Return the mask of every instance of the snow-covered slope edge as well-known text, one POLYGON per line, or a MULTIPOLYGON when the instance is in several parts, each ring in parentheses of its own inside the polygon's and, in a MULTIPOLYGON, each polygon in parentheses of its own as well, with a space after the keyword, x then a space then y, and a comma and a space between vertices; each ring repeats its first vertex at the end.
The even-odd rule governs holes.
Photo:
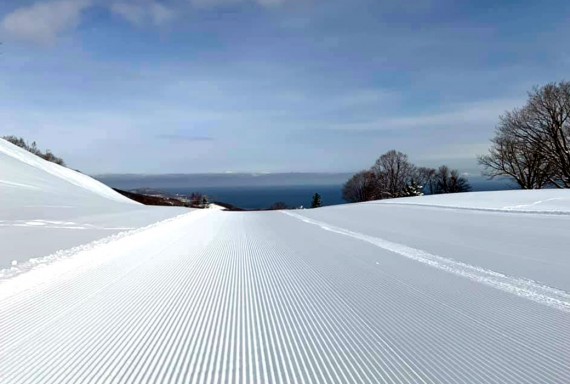
POLYGON ((24 263, 34 263, 29 259, 36 259, 114 235, 120 232, 137 229, 188 212, 188 208, 160 207, 149 207, 133 201, 121 195, 110 188, 86 175, 46 161, 0 138, 0 270, 24 263))
POLYGON ((538 283, 532 280, 513 276, 509 276, 502 273, 432 254, 423 250, 388 241, 384 239, 367 235, 331 225, 327 223, 307 218, 301 215, 285 211, 281 211, 286 214, 309 224, 315 225, 325 230, 362 241, 412 260, 449 273, 478 282, 523 298, 566 312, 570 312, 570 293, 538 283))
POLYGON ((150 233, 168 233, 173 225, 180 221, 193 221, 205 215, 209 211, 203 210, 198 212, 186 213, 139 228, 128 231, 124 231, 98 240, 69 249, 61 250, 50 255, 31 259, 24 263, 16 264, 9 268, 0 269, 0 284, 2 288, 0 294, 1 301, 17 293, 32 289, 36 291, 42 286, 54 281, 61 281, 64 275, 68 278, 107 262, 117 255, 117 251, 124 252, 148 237, 150 233), (21 276, 25 272, 30 272, 21 276))
POLYGON ((483 192, 477 192, 437 195, 422 196, 405 198, 393 199, 372 202, 368 204, 387 204, 412 205, 443 208, 475 210, 527 213, 565 214, 570 214, 570 190, 560 189, 545 189, 543 190, 518 190, 483 192))
MULTIPOLYGON (((62 166, 47 161, 3 139, 0 139, 0 153, 8 157, 19 161, 24 164, 50 174, 55 177, 61 180, 79 187, 87 191, 114 201, 138 205, 139 204, 121 195, 102 183, 88 176, 62 166)), ((11 171, 6 168, 4 171, 0 170, 0 183, 7 185, 11 185, 23 187, 26 186, 37 189, 38 186, 28 183, 16 182, 13 180, 4 180, 5 174, 11 171)), ((19 173, 20 178, 25 178, 25 174, 19 173)), ((23 167, 14 167, 21 171, 23 167)))

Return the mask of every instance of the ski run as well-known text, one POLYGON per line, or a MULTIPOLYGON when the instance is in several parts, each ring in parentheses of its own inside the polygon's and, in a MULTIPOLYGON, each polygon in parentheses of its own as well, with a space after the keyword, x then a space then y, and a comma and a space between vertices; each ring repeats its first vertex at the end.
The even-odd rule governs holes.
POLYGON ((515 191, 424 197, 282 212, 233 212, 142 207, 127 200, 88 177, 42 161, 0 140, 0 383, 550 383, 570 384, 570 194, 566 191, 515 191))

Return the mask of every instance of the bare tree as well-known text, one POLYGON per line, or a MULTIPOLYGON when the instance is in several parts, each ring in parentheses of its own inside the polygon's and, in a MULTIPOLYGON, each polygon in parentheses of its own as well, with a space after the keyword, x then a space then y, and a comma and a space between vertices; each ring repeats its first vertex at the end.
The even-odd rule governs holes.
POLYGON ((413 164, 409 162, 407 155, 397 151, 391 150, 380 157, 372 168, 372 170, 376 176, 378 190, 377 194, 379 198, 393 198, 403 196, 406 189, 416 178, 416 168, 413 164))
POLYGON ((437 194, 450 193, 467 192, 471 190, 471 187, 465 177, 461 176, 457 170, 451 170, 446 166, 444 165, 439 167, 435 177, 436 181, 436 185, 435 192, 437 194))
POLYGON ((520 138, 528 142, 539 150, 553 167, 550 182, 560 188, 570 188, 570 82, 562 82, 558 83, 550 83, 540 88, 535 87, 530 94, 528 103, 525 108, 529 117, 527 122, 518 133, 520 138))
POLYGON ((570 188, 570 82, 560 82, 550 83, 542 87, 535 87, 529 94, 529 99, 523 108, 506 113, 501 119, 497 135, 493 141, 493 147, 488 155, 480 158, 480 163, 484 165, 489 176, 504 175, 513 178, 522 188, 540 188, 548 184, 561 188, 570 188))
POLYGON ((368 170, 363 170, 354 175, 343 185, 342 196, 345 201, 354 203, 355 202, 360 202, 373 200, 375 199, 376 179, 374 173, 368 170))
POLYGON ((419 184, 423 186, 424 191, 429 194, 434 194, 436 189, 436 171, 434 168, 422 167, 418 167, 417 170, 417 177, 419 184))
POLYGON ((456 170, 451 170, 446 166, 441 166, 437 171, 433 168, 417 167, 408 161, 408 157, 403 153, 392 150, 381 156, 370 170, 364 170, 357 173, 345 183, 342 193, 343 199, 348 202, 355 202, 413 196, 422 196, 427 190, 429 194, 443 193, 466 192, 471 190, 468 180, 456 170))
POLYGON ((478 157, 479 164, 484 167, 483 174, 491 179, 504 176, 511 178, 523 189, 539 189, 550 183, 550 176, 552 172, 552 165, 548 158, 539 147, 524 138, 518 131, 529 124, 530 115, 525 109, 508 112, 500 118, 500 122, 497 128, 495 137, 491 140, 492 144, 488 154, 478 157))

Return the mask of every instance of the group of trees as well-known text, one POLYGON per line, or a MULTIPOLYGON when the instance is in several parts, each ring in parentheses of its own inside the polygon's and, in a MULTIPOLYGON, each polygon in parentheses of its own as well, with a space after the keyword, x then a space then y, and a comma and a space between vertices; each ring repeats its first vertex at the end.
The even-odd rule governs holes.
POLYGON ((501 177, 507 177, 513 180, 523 189, 539 189, 545 187, 570 188, 570 82, 550 83, 542 87, 536 87, 529 93, 527 103, 521 108, 510 111, 501 116, 488 154, 479 157, 479 162, 484 168, 484 174, 490 178, 501 177))
POLYGON ((451 170, 446 166, 442 166, 437 169, 416 166, 409 161, 407 155, 397 151, 391 150, 378 158, 375 164, 369 169, 357 173, 345 183, 342 192, 343 199, 348 202, 357 202, 411 196, 419 196, 425 193, 432 194, 464 192, 472 190, 466 178, 460 175, 457 170, 451 170))
POLYGON ((272 210, 282 210, 289 209, 289 207, 285 202, 281 202, 281 201, 273 204, 267 209, 272 210))
MULTIPOLYGON (((301 209, 304 207, 302 206, 297 208, 293 208, 289 207, 286 203, 282 202, 277 202, 273 204, 267 209, 271 210, 275 210, 296 209, 301 209)), ((312 198, 311 203, 311 208, 317 208, 322 206, 322 199, 320 194, 319 193, 315 193, 312 198)))
POLYGON ((189 200, 190 200, 190 205, 191 207, 200 208, 208 208, 209 206, 209 200, 207 196, 197 192, 193 192, 195 193, 192 193, 189 200))
POLYGON ((44 152, 39 149, 35 141, 29 144, 22 138, 14 136, 4 136, 2 138, 9 142, 34 154, 46 160, 57 164, 65 167, 65 162, 60 158, 54 155, 49 149, 44 152))

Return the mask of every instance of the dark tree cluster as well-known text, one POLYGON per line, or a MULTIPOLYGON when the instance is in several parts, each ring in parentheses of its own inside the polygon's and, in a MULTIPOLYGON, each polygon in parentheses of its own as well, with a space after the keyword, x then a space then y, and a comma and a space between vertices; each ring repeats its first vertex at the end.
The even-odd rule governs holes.
POLYGON ((319 193, 315 193, 313 196, 311 204, 311 208, 318 208, 322 206, 322 199, 319 193))
POLYGON ((529 93, 527 103, 521 108, 510 111, 501 116, 489 152, 485 155, 479 157, 479 162, 484 168, 484 174, 490 178, 505 177, 512 179, 523 189, 539 189, 545 187, 570 188, 570 82, 549 83, 542 87, 536 87, 529 93))
POLYGON ((195 192, 191 194, 190 199, 190 203, 191 207, 200 208, 208 208, 209 206, 209 200, 207 196, 197 192, 195 192))
POLYGON ((446 166, 442 166, 438 169, 418 167, 411 163, 406 154, 392 150, 380 156, 371 169, 361 171, 352 176, 345 184, 342 191, 343 199, 348 202, 360 202, 374 200, 423 195, 424 193, 433 194, 465 192, 472 190, 466 178, 460 175, 457 170, 451 170, 446 166))
POLYGON ((267 209, 272 210, 284 210, 289 209, 288 205, 286 203, 282 202, 277 202, 273 204, 267 209))
POLYGON ((54 155, 49 149, 44 152, 39 149, 35 141, 29 144, 22 138, 14 136, 4 136, 3 139, 40 157, 46 160, 59 165, 65 166, 65 162, 60 158, 54 155))

